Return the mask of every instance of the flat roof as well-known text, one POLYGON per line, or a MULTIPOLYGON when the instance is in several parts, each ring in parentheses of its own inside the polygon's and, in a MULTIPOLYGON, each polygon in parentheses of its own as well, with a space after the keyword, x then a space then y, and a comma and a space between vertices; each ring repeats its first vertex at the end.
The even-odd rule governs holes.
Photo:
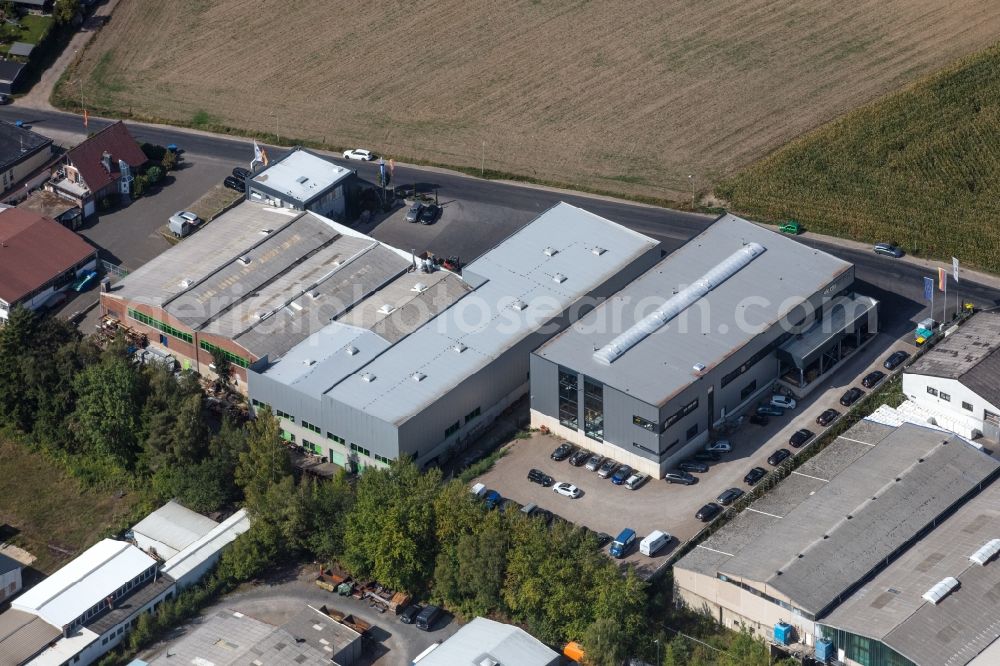
POLYGON ((47 645, 62 636, 62 630, 49 624, 35 614, 14 609, 10 609, 0 615, 0 663, 5 666, 25 663, 28 659, 39 652, 47 645))
POLYGON ((490 663, 521 666, 546 666, 559 663, 560 655, 519 627, 483 618, 477 617, 461 628, 421 661, 421 666, 452 666, 468 664, 472 666, 490 663))
POLYGON ((534 352, 541 357, 577 371, 653 405, 662 405, 697 378, 693 365, 700 363, 709 371, 780 320, 795 307, 850 271, 853 265, 733 215, 727 214, 546 344, 534 352), (660 327, 609 363, 596 360, 595 354, 686 287, 693 285, 716 267, 724 267, 744 249, 759 246, 764 250, 660 327))
POLYGON ((71 210, 79 208, 74 203, 48 190, 38 190, 33 192, 24 200, 17 204, 17 208, 34 212, 42 216, 55 220, 71 210))
POLYGON ((215 555, 248 529, 250 522, 245 509, 240 509, 226 520, 216 525, 209 531, 165 562, 162 568, 162 573, 178 580, 215 555))
POLYGON ((187 508, 175 501, 171 500, 147 516, 132 528, 133 533, 138 533, 152 540, 159 541, 168 547, 168 552, 156 553, 162 558, 167 559, 212 530, 218 525, 215 521, 187 508))
POLYGON ((304 149, 298 148, 291 151, 281 159, 269 165, 252 177, 252 182, 269 188, 295 201, 305 204, 328 191, 332 187, 352 174, 352 171, 304 149))
MULTIPOLYGON (((217 666, 225 666, 238 662, 258 642, 274 631, 276 627, 252 617, 226 608, 206 617, 195 629, 178 640, 170 643, 157 655, 149 661, 149 666, 170 666, 174 664, 213 664, 217 666)), ((244 663, 251 663, 248 658, 244 663)))
POLYGON ((123 585, 157 564, 156 560, 129 543, 104 538, 66 565, 13 601, 11 607, 28 612, 35 613, 54 626, 61 627, 68 625, 86 611, 123 585))
POLYGON ((0 552, 0 575, 22 568, 23 566, 20 562, 0 552))
POLYGON ((924 375, 958 380, 979 395, 995 405, 1000 404, 1000 354, 996 353, 1000 348, 1000 312, 989 312, 983 311, 975 314, 957 329, 929 350, 911 366, 905 369, 906 374, 924 375))
POLYGON ((969 557, 990 540, 1000 537, 1000 483, 994 482, 943 522, 826 617, 821 623, 882 641, 915 663, 947 666, 966 664, 1000 637, 1000 616, 997 612, 997 592, 1000 588, 1000 563, 995 557, 984 566, 972 563, 969 557), (923 594, 947 576, 959 580, 960 586, 935 605, 923 599, 923 594))
POLYGON ((14 123, 7 121, 0 121, 0 169, 4 170, 21 161, 26 157, 52 144, 53 140, 23 127, 17 127, 14 123))
POLYGON ((604 282, 615 276, 637 259, 658 245, 657 241, 574 206, 560 202, 463 269, 463 278, 473 290, 326 392, 333 398, 397 426, 428 406, 604 282), (419 382, 412 379, 416 373, 423 375, 419 382))
POLYGON ((751 506, 755 511, 771 515, 765 530, 746 530, 742 519, 729 523, 704 542, 704 548, 729 554, 708 562, 705 558, 681 559, 676 566, 712 576, 721 575, 774 589, 789 598, 793 606, 818 616, 868 574, 985 481, 997 475, 1000 463, 955 436, 908 423, 895 428, 862 420, 751 506))

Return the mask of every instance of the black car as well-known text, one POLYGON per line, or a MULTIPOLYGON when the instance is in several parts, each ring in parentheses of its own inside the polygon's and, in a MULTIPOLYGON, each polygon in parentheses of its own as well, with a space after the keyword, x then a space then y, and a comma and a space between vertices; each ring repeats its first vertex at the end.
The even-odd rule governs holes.
POLYGON ((701 451, 696 453, 692 456, 693 460, 707 463, 720 461, 722 457, 719 453, 712 451, 701 451))
POLYGON ((420 224, 427 225, 433 224, 437 219, 441 211, 441 207, 435 204, 430 204, 425 206, 419 217, 420 224))
POLYGON ((589 451, 581 449, 570 456, 569 460, 569 464, 576 467, 581 467, 586 464, 591 455, 589 451))
POLYGON ((705 505, 697 512, 695 517, 702 522, 709 522, 722 511, 722 507, 713 502, 705 505))
POLYGON ((612 537, 606 533, 600 532, 602 533, 596 533, 595 536, 598 548, 602 548, 612 541, 612 537))
POLYGON ((529 471, 527 477, 529 481, 540 484, 544 487, 550 487, 554 482, 552 477, 544 473, 540 470, 534 468, 529 471))
POLYGON ((423 203, 419 202, 415 202, 410 208, 406 214, 405 219, 407 222, 414 223, 418 222, 424 207, 423 203))
POLYGON ((885 373, 876 370, 865 376, 861 382, 864 387, 870 389, 877 385, 885 376, 885 373))
POLYGON ((554 450, 550 456, 552 460, 558 461, 562 461, 568 458, 575 451, 575 447, 568 443, 563 443, 554 450))
POLYGON ((709 471, 709 466, 705 463, 694 460, 687 460, 682 462, 677 466, 681 471, 690 472, 705 473, 709 471))
POLYGON ((761 467, 754 467, 744 476, 744 482, 752 486, 757 483, 766 476, 767 473, 765 469, 761 467))
POLYGON ((883 364, 884 369, 893 370, 903 363, 909 357, 909 353, 901 350, 895 352, 889 356, 883 364))
POLYGON ((775 467, 788 458, 791 454, 787 449, 781 448, 776 451, 767 459, 767 463, 775 467))
POLYGON ((840 404, 848 407, 852 405, 863 396, 865 392, 857 387, 853 387, 846 391, 840 399, 840 404))
POLYGON ((729 505, 741 497, 744 493, 744 491, 738 488, 729 488, 717 497, 716 501, 723 506, 727 506, 729 505))
POLYGON ((766 415, 762 414, 755 414, 750 417, 749 422, 755 425, 764 426, 768 425, 770 417, 766 415))
POLYGON ((248 177, 252 175, 251 170, 241 167, 235 167, 232 171, 232 176, 244 182, 248 177))
POLYGON ((698 478, 689 473, 682 471, 672 471, 666 473, 664 477, 664 481, 673 484, 692 485, 698 482, 698 478))
POLYGON ((815 435, 812 431, 803 428, 798 430, 790 437, 789 444, 794 448, 800 447, 810 440, 815 435))
POLYGON ((412 624, 421 610, 419 606, 414 604, 408 607, 400 613, 399 620, 405 624, 412 624))
POLYGON ((442 609, 438 606, 428 605, 421 610, 417 615, 415 619, 415 623, 418 628, 424 631, 431 631, 439 619, 442 613, 442 609))
POLYGON ((819 425, 825 427, 827 426, 839 417, 840 413, 834 409, 827 409, 817 417, 816 422, 819 425))
POLYGON ((246 186, 245 181, 236 178, 232 176, 228 176, 223 180, 223 185, 228 188, 242 193, 246 191, 246 186))

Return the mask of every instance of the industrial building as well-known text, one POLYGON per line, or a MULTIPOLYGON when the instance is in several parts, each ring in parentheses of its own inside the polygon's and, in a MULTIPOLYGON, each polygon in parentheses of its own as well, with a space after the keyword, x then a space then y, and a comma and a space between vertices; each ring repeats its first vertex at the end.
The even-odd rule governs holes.
POLYGON ((164 562, 161 572, 175 581, 178 590, 182 590, 197 582, 215 566, 228 546, 240 535, 249 529, 250 521, 245 509, 241 509, 227 519, 219 523, 164 562))
POLYGON ((1000 342, 1000 312, 978 312, 903 371, 903 390, 907 397, 924 412, 931 422, 970 439, 984 438, 993 445, 1000 443, 1000 342))
POLYGON ((246 196, 249 201, 292 210, 308 211, 342 222, 347 214, 347 202, 356 180, 355 172, 331 162, 316 154, 301 148, 295 148, 279 160, 274 161, 248 178, 246 196))
POLYGON ((126 535, 141 550, 161 560, 168 560, 216 527, 219 523, 185 507, 176 501, 172 500, 151 513, 133 527, 130 535, 126 535))
POLYGON ((995 612, 1000 566, 996 561, 1000 523, 1000 462, 955 435, 907 423, 894 427, 866 420, 861 421, 684 556, 673 568, 678 600, 691 608, 707 613, 729 628, 746 628, 767 639, 815 651, 820 660, 867 666, 933 666, 995 663, 985 656, 999 650, 1000 618, 995 612))
POLYGON ((188 367, 211 374, 214 348, 223 350, 234 366, 239 387, 248 392, 255 410, 267 404, 280 419, 284 438, 340 466, 384 465, 404 453, 426 465, 483 430, 506 407, 527 392, 529 352, 565 326, 578 304, 612 294, 647 269, 660 257, 658 242, 568 204, 557 205, 459 271, 449 271, 312 213, 244 202, 136 271, 101 297, 103 311, 149 334, 150 340, 170 349, 188 367))
POLYGON ((0 552, 0 605, 12 598, 22 589, 22 566, 20 562, 0 552))
POLYGON ((421 666, 490 665, 507 666, 556 666, 562 662, 560 655, 520 628, 478 616, 419 660, 421 666))
POLYGON ((799 396, 809 392, 854 351, 877 333, 877 300, 855 293, 853 265, 732 215, 726 215, 531 354, 531 425, 545 428, 574 443, 658 477, 708 440, 714 427, 751 406, 777 382, 799 396))

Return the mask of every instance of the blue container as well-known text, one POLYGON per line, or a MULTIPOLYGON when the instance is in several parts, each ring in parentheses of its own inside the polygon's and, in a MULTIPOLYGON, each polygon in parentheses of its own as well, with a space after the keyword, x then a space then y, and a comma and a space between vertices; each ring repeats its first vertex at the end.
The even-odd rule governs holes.
POLYGON ((773 634, 775 642, 781 645, 790 645, 793 641, 793 629, 791 625, 783 622, 780 622, 775 625, 773 634))
POLYGON ((833 645, 829 640, 820 639, 816 641, 815 652, 815 659, 823 663, 828 663, 834 659, 835 649, 833 645))

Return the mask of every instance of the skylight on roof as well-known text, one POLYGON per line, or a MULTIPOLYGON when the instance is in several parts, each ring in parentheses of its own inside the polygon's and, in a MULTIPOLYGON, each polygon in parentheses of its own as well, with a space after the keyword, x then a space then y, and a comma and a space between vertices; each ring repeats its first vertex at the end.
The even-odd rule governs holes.
POLYGON ((959 586, 959 581, 953 577, 946 577, 939 582, 922 595, 923 599, 935 605, 947 596, 959 586))
POLYGON ((419 382, 426 378, 426 374, 418 371, 412 374, 411 377, 415 382, 419 382))
POLYGON ((566 281, 567 277, 564 274, 560 273, 556 273, 553 275, 553 279, 555 282, 560 284, 566 281))
POLYGON ((543 252, 546 256, 551 257, 558 253, 558 250, 550 246, 544 248, 543 252))
POLYGON ((373 382, 377 378, 374 374, 370 372, 366 372, 361 375, 361 379, 367 383, 373 382))
POLYGON ((978 550, 969 557, 970 561, 980 566, 984 566, 994 557, 1000 552, 1000 539, 992 539, 979 548, 978 550))

